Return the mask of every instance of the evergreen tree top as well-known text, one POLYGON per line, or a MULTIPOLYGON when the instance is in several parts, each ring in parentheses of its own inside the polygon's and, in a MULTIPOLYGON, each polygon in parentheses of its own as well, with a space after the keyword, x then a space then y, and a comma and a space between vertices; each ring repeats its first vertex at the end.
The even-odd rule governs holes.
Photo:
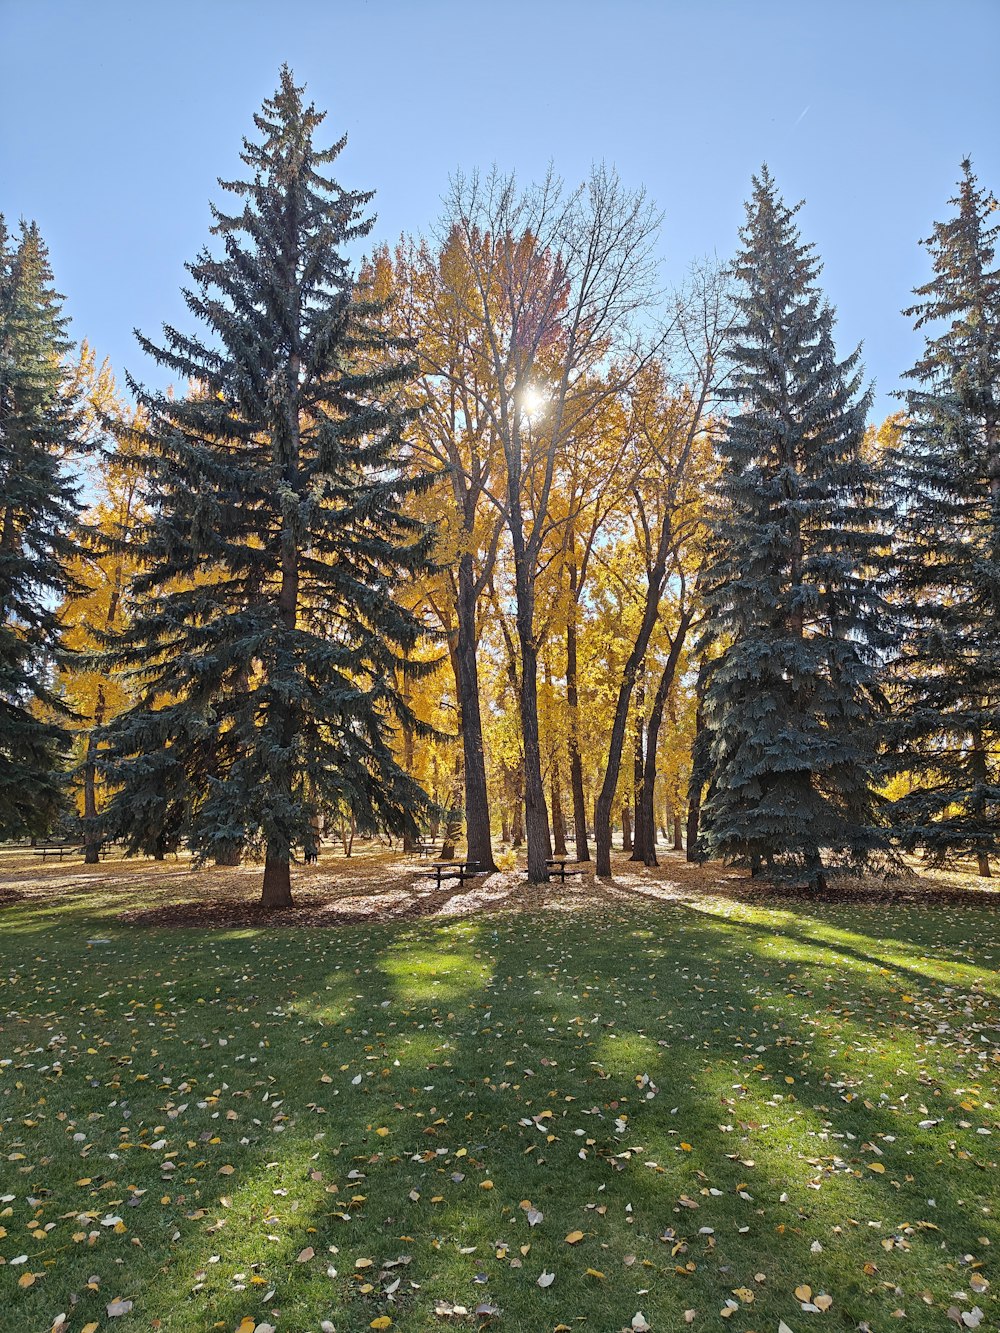
POLYGON ((788 207, 781 197, 766 164, 753 179, 753 192, 746 206, 747 219, 740 231, 742 246, 731 267, 738 284, 733 298, 740 316, 731 333, 729 353, 735 367, 728 396, 742 408, 730 422, 724 449, 737 465, 742 454, 747 464, 759 455, 759 432, 766 432, 783 442, 774 459, 789 461, 793 439, 812 443, 798 462, 804 466, 824 466, 833 460, 823 452, 824 442, 834 453, 853 452, 852 440, 863 432, 872 390, 862 392, 861 345, 840 361, 836 360, 833 336, 835 313, 817 285, 822 266, 811 244, 802 241, 795 219, 803 203, 788 207))
POLYGON ((931 256, 933 277, 914 291, 919 300, 904 311, 918 329, 930 324, 948 322, 948 327, 935 338, 928 338, 923 355, 906 376, 930 387, 949 385, 959 391, 995 393, 995 374, 1000 351, 1000 270, 997 266, 997 243, 1000 236, 1000 217, 991 218, 998 209, 997 199, 979 184, 968 158, 962 161, 957 195, 948 201, 957 212, 945 222, 935 223, 932 235, 921 241, 931 256))

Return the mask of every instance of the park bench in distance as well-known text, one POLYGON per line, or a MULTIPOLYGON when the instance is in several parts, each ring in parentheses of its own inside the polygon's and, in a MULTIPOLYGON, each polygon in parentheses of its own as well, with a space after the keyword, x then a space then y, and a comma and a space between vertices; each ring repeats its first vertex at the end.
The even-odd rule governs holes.
POLYGON ((44 861, 49 856, 55 856, 61 861, 65 855, 85 855, 85 846, 72 840, 35 846, 32 850, 33 855, 41 857, 44 861))

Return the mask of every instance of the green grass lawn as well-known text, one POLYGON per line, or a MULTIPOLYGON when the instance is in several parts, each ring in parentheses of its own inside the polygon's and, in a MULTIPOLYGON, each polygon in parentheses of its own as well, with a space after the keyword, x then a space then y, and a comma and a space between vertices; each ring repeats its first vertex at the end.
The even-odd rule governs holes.
POLYGON ((47 1333, 62 1312, 70 1329, 349 1331, 490 1326, 534 1333, 561 1327, 613 1333, 641 1314, 656 1333, 686 1328, 772 1333, 778 1328, 946 1330, 978 1306, 984 1329, 997 1327, 1000 1188, 1000 918, 983 908, 813 907, 767 911, 712 900, 690 905, 637 901, 634 907, 371 927, 196 932, 118 927, 111 903, 74 896, 66 906, 25 902, 4 907, 0 992, 0 1330, 47 1333), (131 1313, 108 1317, 113 1301, 132 1300, 131 1313))

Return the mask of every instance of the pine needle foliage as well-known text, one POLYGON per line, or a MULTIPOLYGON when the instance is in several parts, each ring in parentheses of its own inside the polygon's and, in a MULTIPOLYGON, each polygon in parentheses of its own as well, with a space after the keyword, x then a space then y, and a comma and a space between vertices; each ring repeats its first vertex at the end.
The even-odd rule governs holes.
POLYGON ((820 263, 794 223, 798 209, 785 206, 766 167, 754 181, 734 270, 738 316, 728 349, 733 363, 730 397, 736 406, 720 439, 721 476, 714 509, 707 599, 709 625, 704 646, 715 658, 704 682, 704 767, 710 786, 702 824, 709 853, 775 876, 800 876, 822 888, 825 863, 862 862, 884 844, 871 785, 875 753, 874 724, 880 705, 877 671, 881 603, 877 584, 868 577, 879 553, 880 486, 862 451, 869 395, 862 392, 858 350, 838 363, 833 344, 834 315, 817 286, 820 263))
POLYGON ((62 647, 57 605, 74 584, 66 568, 76 549, 72 534, 79 511, 71 460, 79 446, 79 404, 65 360, 73 345, 67 336, 68 320, 62 313, 63 298, 55 291, 47 249, 35 224, 21 223, 18 239, 11 238, 0 216, 0 838, 47 834, 64 806, 64 762, 69 740, 62 723, 67 713, 54 687, 55 669, 62 647))
POLYGON ((958 856, 975 856, 981 874, 990 874, 990 859, 1000 853, 1000 268, 996 262, 1000 225, 996 200, 980 186, 969 161, 964 161, 953 213, 926 241, 934 276, 915 291, 918 301, 906 311, 927 334, 923 353, 909 374, 915 386, 906 393, 907 419, 895 460, 902 518, 897 554, 904 633, 897 674, 902 695, 898 731, 899 762, 912 787, 894 809, 907 846, 922 846, 938 865, 958 856))
POLYGON ((348 809, 362 831, 413 829, 425 795, 395 761, 396 721, 421 730, 395 686, 396 672, 425 630, 396 595, 402 583, 428 569, 433 532, 405 512, 406 497, 429 481, 405 467, 407 411, 401 391, 414 372, 408 343, 387 333, 383 305, 355 286, 345 249, 368 233, 374 221, 363 214, 372 194, 343 190, 327 173, 346 140, 321 150, 313 139, 323 120, 284 66, 278 89, 255 117, 259 138, 243 141, 248 180, 219 182, 241 205, 232 214, 213 207, 214 227, 225 253, 204 252, 187 268, 194 282, 184 298, 205 331, 200 335, 165 327, 162 347, 139 335, 142 348, 191 388, 183 397, 132 386, 144 415, 128 453, 139 456, 151 515, 138 553, 146 570, 134 584, 128 636, 113 645, 117 666, 131 676, 136 702, 106 729, 108 780, 119 789, 108 810, 108 827, 147 852, 183 837, 198 856, 230 860, 234 848, 261 849, 265 855, 264 902, 276 906, 290 903, 289 864, 324 812, 348 809))

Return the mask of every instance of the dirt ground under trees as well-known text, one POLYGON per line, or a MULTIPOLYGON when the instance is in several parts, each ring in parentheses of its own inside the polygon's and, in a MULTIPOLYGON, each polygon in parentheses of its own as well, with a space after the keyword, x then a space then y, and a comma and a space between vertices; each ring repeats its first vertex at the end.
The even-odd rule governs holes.
MULTIPOLYGON (((100 896, 125 924, 219 928, 268 925, 316 927, 366 922, 477 915, 483 912, 544 909, 567 911, 586 906, 620 906, 632 898, 684 902, 710 897, 765 904, 770 900, 781 904, 807 895, 807 891, 750 880, 746 873, 715 862, 692 866, 677 852, 661 852, 659 868, 650 869, 629 861, 622 852, 615 855, 612 882, 595 880, 592 863, 564 883, 529 885, 522 867, 467 882, 435 886, 424 862, 376 847, 362 847, 349 858, 326 849, 318 864, 296 866, 293 872, 294 907, 277 911, 260 908, 261 866, 252 864, 235 867, 197 866, 184 855, 161 862, 143 858, 109 858, 96 867, 78 860, 44 861, 30 850, 0 849, 0 906, 17 901, 100 896)), ((1000 884, 968 873, 928 871, 914 865, 905 877, 834 880, 823 900, 851 900, 860 903, 939 902, 1000 907, 1000 884)))

